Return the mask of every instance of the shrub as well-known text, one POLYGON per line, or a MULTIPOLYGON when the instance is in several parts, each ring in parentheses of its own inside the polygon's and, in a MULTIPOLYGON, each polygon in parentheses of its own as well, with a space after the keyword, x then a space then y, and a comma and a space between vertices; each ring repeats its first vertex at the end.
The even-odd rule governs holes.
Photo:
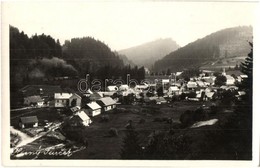
POLYGON ((110 136, 113 137, 117 137, 118 136, 118 132, 116 128, 110 128, 109 133, 110 136))
POLYGON ((100 121, 101 122, 108 122, 109 120, 110 119, 108 115, 102 115, 100 121))
POLYGON ((145 123, 145 119, 140 119, 139 122, 139 124, 141 124, 145 123))
POLYGON ((181 114, 180 119, 180 121, 184 127, 188 126, 194 123, 193 114, 195 113, 192 111, 189 110, 185 111, 185 112, 181 114))

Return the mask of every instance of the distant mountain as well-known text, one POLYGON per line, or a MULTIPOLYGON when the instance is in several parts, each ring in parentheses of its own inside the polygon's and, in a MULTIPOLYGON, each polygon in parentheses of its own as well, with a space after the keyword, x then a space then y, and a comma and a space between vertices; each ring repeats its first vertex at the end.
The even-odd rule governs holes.
POLYGON ((173 51, 174 51, 179 48, 179 46, 176 42, 169 38, 165 38, 167 39, 161 39, 150 42, 140 45, 126 49, 125 49, 118 51, 118 53, 124 55, 135 64, 139 66, 144 66, 150 68, 154 63, 156 61, 160 59, 167 54, 168 54, 173 51))
POLYGON ((115 51, 115 53, 114 51, 115 55, 119 57, 123 62, 125 66, 131 65, 129 66, 134 67, 137 66, 132 62, 134 61, 129 60, 125 55, 119 54, 119 53, 115 51))
POLYGON ((173 71, 178 71, 190 68, 199 68, 216 69, 224 67, 233 67, 239 64, 247 55, 250 51, 250 47, 247 41, 252 41, 253 34, 251 26, 244 26, 240 27, 237 27, 225 29, 211 34, 201 39, 199 39, 167 55, 162 59, 154 63, 154 71, 160 71, 170 69, 173 71))

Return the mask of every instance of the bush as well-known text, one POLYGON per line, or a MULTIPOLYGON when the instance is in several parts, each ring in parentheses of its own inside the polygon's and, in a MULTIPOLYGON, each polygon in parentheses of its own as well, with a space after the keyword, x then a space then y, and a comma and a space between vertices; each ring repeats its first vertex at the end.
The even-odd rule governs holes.
POLYGON ((100 121, 101 122, 108 122, 110 119, 108 115, 102 115, 100 121))
POLYGON ((118 136, 118 132, 116 128, 110 128, 109 133, 110 136, 113 137, 117 137, 118 136))
POLYGON ((184 127, 190 126, 191 125, 198 121, 202 121, 208 119, 208 114, 201 108, 198 109, 194 111, 192 111, 188 110, 183 113, 180 117, 180 121, 184 127))
POLYGON ((191 125, 194 123, 193 114, 195 113, 192 111, 189 110, 185 111, 185 112, 181 114, 180 119, 180 121, 184 127, 191 125))
POLYGON ((145 119, 140 119, 139 122, 139 124, 141 124, 145 123, 145 119))

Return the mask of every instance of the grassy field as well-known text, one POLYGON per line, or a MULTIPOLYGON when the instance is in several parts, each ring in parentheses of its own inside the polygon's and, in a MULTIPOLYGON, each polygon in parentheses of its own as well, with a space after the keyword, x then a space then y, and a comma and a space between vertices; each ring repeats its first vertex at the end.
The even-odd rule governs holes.
POLYGON ((76 153, 69 158, 72 159, 120 159, 120 153, 123 140, 125 133, 125 127, 129 120, 132 120, 134 128, 135 128, 139 135, 140 143, 145 145, 148 140, 148 136, 155 131, 161 131, 167 130, 172 125, 162 120, 163 119, 171 118, 174 123, 179 123, 179 118, 182 112, 189 110, 194 110, 202 104, 199 102, 178 102, 171 104, 173 106, 169 108, 169 104, 161 105, 153 105, 149 107, 143 107, 138 105, 134 106, 119 105, 118 108, 123 108, 127 109, 123 112, 108 112, 109 120, 108 122, 101 122, 101 116, 93 117, 93 123, 84 131, 88 139, 88 146, 86 149, 76 153), (114 137, 109 136, 109 130, 114 127, 118 132, 118 136, 114 137), (140 123, 141 119, 145 121, 144 123, 140 123), (151 110, 156 109, 158 110, 151 110))

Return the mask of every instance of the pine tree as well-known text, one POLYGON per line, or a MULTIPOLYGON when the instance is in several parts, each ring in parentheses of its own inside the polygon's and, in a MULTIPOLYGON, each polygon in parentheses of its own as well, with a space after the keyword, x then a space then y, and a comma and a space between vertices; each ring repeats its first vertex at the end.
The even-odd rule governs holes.
POLYGON ((135 128, 130 128, 126 130, 126 135, 124 139, 123 140, 123 146, 121 150, 121 158, 124 159, 140 159, 142 154, 141 148, 139 143, 138 134, 134 129, 135 128))
POLYGON ((253 75, 252 77, 253 73, 253 43, 249 42, 249 44, 251 47, 251 51, 248 55, 244 62, 241 63, 241 72, 242 72, 248 76, 248 78, 244 80, 242 84, 242 88, 246 90, 250 94, 251 91, 252 93, 252 81, 253 75))

